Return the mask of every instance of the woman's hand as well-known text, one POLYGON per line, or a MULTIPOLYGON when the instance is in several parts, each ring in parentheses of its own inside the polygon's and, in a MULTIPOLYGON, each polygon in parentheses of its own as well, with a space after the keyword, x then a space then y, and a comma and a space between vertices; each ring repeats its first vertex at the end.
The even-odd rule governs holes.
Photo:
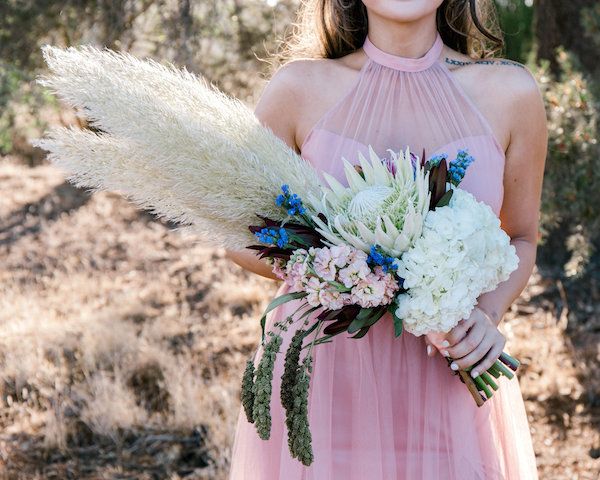
POLYGON ((489 315, 480 308, 475 306, 469 318, 463 320, 453 329, 445 335, 429 335, 426 340, 428 355, 433 356, 435 352, 432 347, 437 348, 442 355, 454 359, 450 367, 454 370, 462 370, 472 367, 471 374, 474 378, 485 371, 493 365, 503 351, 506 342, 505 338, 489 315))

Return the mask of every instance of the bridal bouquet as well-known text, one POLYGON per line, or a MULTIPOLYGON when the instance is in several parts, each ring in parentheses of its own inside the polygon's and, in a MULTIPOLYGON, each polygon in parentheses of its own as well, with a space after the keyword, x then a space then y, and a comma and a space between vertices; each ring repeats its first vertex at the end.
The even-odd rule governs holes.
MULTIPOLYGON (((377 321, 392 321, 396 337, 405 331, 418 336, 435 332, 448 332, 462 319, 469 316, 480 294, 494 289, 517 268, 518 257, 493 210, 458 186, 473 159, 464 149, 450 163, 446 155, 418 158, 407 149, 381 158, 370 147, 368 159, 359 153, 357 166, 344 159, 345 182, 324 174, 322 181, 316 171, 258 120, 248 108, 190 73, 121 53, 87 47, 62 49, 46 46, 42 49, 51 74, 38 80, 73 106, 96 131, 57 127, 33 144, 49 151, 49 159, 69 172, 71 181, 83 187, 120 191, 141 207, 192 228, 208 243, 235 249, 251 248, 272 264, 274 273, 288 285, 287 293, 272 300, 262 318, 262 356, 248 360, 242 381, 242 406, 262 439, 269 439, 271 427, 270 409, 274 363, 282 343, 282 332, 294 328, 294 333, 286 353, 280 396, 286 415, 290 453, 308 466, 313 460, 308 415, 308 393, 314 347, 343 332, 361 339, 377 321), (293 314, 266 330, 266 314, 290 300, 298 302, 293 314)), ((491 396, 501 375, 511 378, 519 363, 505 352, 491 368, 474 379, 465 371, 457 372, 479 406, 491 396)))

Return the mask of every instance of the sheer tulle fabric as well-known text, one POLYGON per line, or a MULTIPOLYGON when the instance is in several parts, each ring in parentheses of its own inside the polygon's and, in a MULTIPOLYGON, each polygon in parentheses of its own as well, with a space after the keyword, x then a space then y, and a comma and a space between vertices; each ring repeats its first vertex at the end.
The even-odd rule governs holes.
MULTIPOLYGON (((406 333, 394 339, 391 318, 386 316, 361 340, 352 340, 341 334, 332 342, 315 348, 309 407, 309 419, 313 436, 314 463, 307 468, 289 456, 283 410, 278 396, 284 357, 281 353, 276 361, 271 405, 273 421, 270 441, 259 440, 254 427, 240 410, 231 463, 230 480, 401 480, 535 480, 537 476, 529 429, 518 382, 501 379, 501 389, 480 409, 440 355, 430 359, 426 354, 424 339, 406 333)), ((369 144, 382 156, 389 149, 404 149, 407 145, 420 156, 424 148, 427 157, 446 151, 451 160, 458 150, 466 148, 476 158, 461 186, 499 212, 503 198, 502 179, 504 156, 487 122, 439 59, 443 46, 440 36, 424 57, 412 59, 390 55, 378 49, 367 40, 363 48, 368 57, 353 86, 316 124, 302 146, 302 156, 320 170, 342 179, 341 156, 356 164, 358 151, 366 152, 369 144)), ((278 308, 267 320, 267 330, 276 321, 290 315, 299 305, 291 303, 278 308)), ((285 332, 281 352, 285 352, 293 333, 285 332)), ((284 285, 278 293, 286 293, 284 285)))

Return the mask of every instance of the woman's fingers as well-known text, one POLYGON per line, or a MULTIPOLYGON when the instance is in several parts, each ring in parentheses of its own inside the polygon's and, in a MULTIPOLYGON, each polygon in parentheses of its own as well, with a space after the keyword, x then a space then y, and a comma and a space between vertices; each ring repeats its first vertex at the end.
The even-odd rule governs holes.
POLYGON ((474 365, 486 356, 491 349, 495 344, 495 340, 490 336, 486 336, 475 349, 463 357, 454 359, 450 367, 454 370, 463 370, 468 368, 474 365))
POLYGON ((435 356, 437 349, 430 339, 426 336, 425 335, 426 350, 428 357, 432 357, 435 356))
POLYGON ((479 322, 472 326, 465 337, 453 346, 447 348, 448 356, 456 359, 464 357, 477 348, 483 340, 487 330, 485 325, 479 322))
POLYGON ((472 315, 467 318, 462 320, 449 332, 445 336, 445 340, 449 343, 446 345, 442 345, 441 348, 455 345, 465 338, 469 330, 474 325, 475 321, 474 315, 472 315))
POLYGON ((496 361, 502 353, 505 345, 505 340, 502 336, 502 340, 495 343, 491 348, 487 354, 479 363, 474 366, 471 372, 472 377, 475 377, 488 370, 496 361))

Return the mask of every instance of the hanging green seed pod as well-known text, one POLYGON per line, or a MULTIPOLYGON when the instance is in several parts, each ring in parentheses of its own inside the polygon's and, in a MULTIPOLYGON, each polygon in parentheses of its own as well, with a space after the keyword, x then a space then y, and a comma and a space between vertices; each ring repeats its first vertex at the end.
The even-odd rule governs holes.
POLYGON ((241 393, 241 402, 245 412, 248 422, 254 423, 253 407, 254 401, 254 378, 255 370, 253 357, 247 361, 246 367, 242 378, 241 393))
POLYGON ((287 413, 292 410, 294 399, 294 394, 293 389, 297 380, 302 343, 305 335, 305 330, 299 328, 295 333, 286 352, 283 374, 281 378, 280 397, 282 405, 287 413))
POLYGON ((299 459, 306 466, 310 465, 313 461, 312 438, 309 425, 308 414, 308 398, 310 378, 310 374, 312 367, 312 356, 307 356, 303 361, 294 390, 294 402, 290 418, 288 442, 292 456, 299 459))
POLYGON ((273 371, 276 357, 283 338, 279 335, 273 335, 264 347, 263 354, 257 369, 253 392, 254 392, 253 415, 254 421, 259 437, 264 440, 270 439, 271 421, 270 402, 271 398, 273 371))

